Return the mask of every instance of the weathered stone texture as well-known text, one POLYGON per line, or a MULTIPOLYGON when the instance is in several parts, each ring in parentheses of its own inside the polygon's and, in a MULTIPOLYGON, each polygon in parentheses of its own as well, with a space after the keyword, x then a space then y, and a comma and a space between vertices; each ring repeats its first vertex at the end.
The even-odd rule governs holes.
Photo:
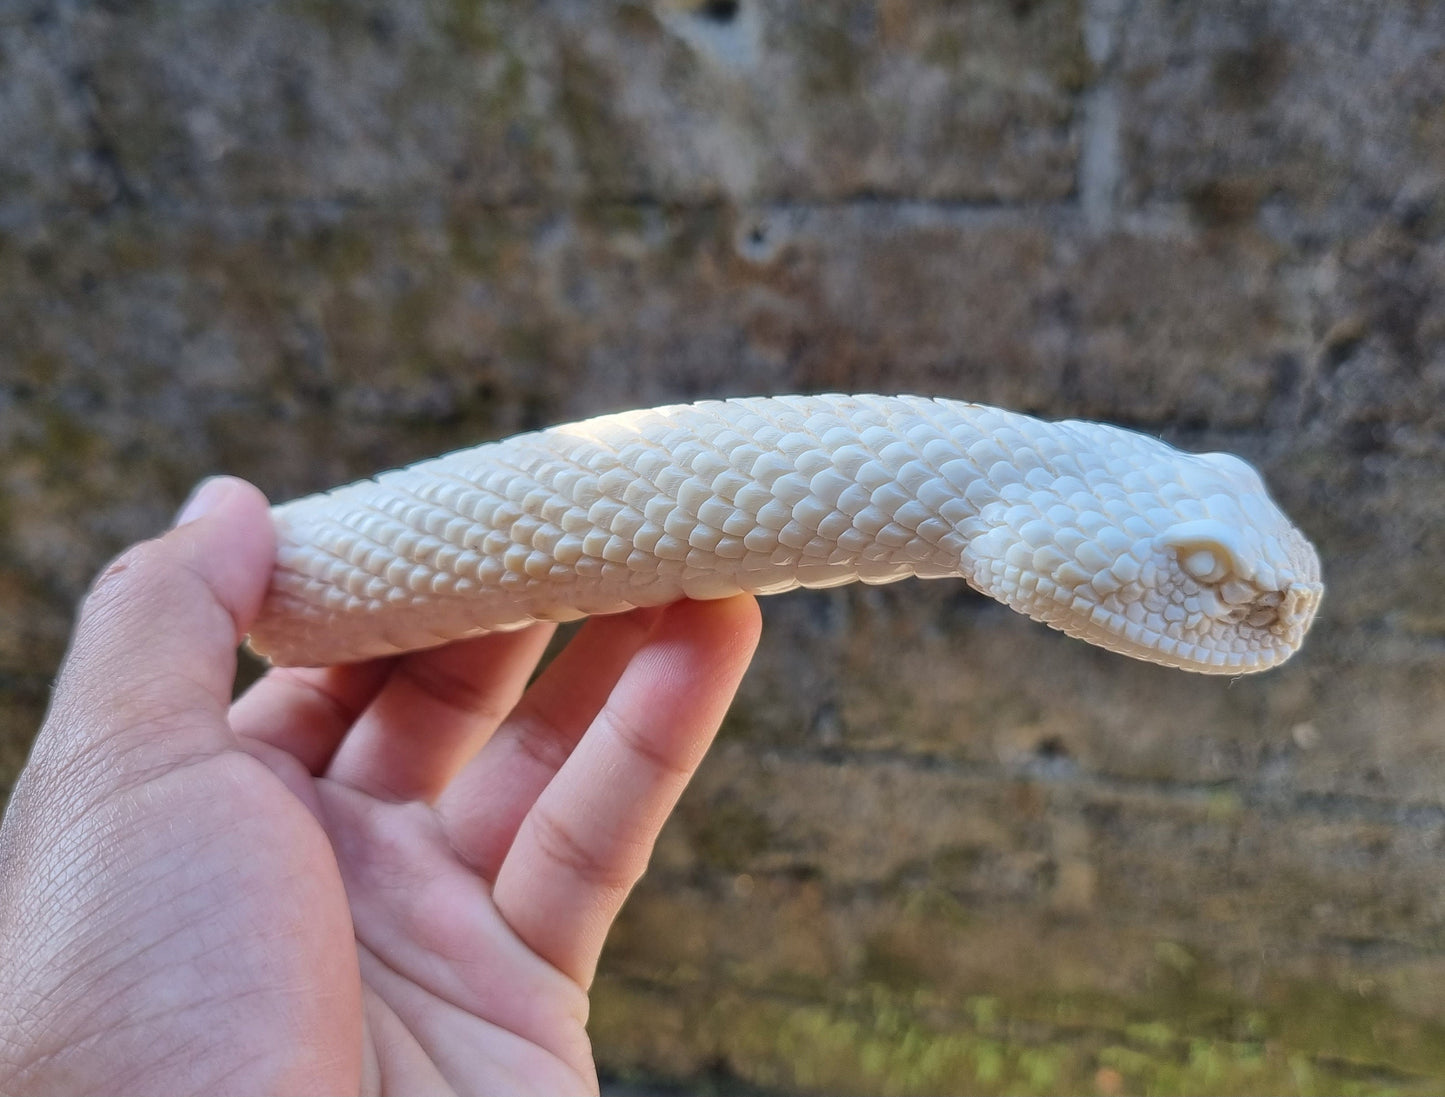
POLYGON ((198 475, 231 470, 282 498, 492 436, 624 406, 724 394, 857 389, 951 394, 1052 416, 1099 417, 1251 459, 1321 550, 1330 594, 1304 654, 1279 672, 1230 683, 1136 665, 1065 640, 946 582, 794 595, 768 603, 765 647, 714 753, 670 828, 605 962, 594 1025, 606 1069, 812 1091, 1432 1090, 1445 1071, 1445 212, 1445 6, 1418 1, 1169 4, 1164 0, 584 3, 0 0, 0 653, 0 765, 12 776, 38 719, 78 595, 109 554, 160 527, 198 475))

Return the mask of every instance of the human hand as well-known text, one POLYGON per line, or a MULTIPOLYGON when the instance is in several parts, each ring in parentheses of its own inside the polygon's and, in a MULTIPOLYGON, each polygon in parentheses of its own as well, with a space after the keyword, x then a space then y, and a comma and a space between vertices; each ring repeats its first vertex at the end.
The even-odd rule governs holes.
POLYGON ((529 689, 523 689, 552 632, 547 626, 478 638, 429 652, 320 671, 273 669, 229 709, 237 644, 262 602, 275 547, 263 497, 251 486, 229 479, 206 482, 171 533, 127 552, 102 575, 87 598, 43 728, 17 785, 0 836, 0 1092, 551 1093, 597 1090, 586 1026, 587 992, 606 933, 647 861, 658 831, 712 738, 758 640, 758 614, 750 596, 592 619, 529 689))

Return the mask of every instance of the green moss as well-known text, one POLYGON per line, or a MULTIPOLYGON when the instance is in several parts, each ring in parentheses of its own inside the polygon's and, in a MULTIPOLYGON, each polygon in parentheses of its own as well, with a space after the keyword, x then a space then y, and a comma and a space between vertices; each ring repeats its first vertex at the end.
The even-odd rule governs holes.
POLYGON ((741 803, 729 801, 705 806, 687 813, 688 831, 692 846, 704 863, 727 872, 736 872, 747 868, 757 855, 770 847, 774 839, 773 829, 766 817, 741 803))
POLYGON ((611 15, 617 30, 622 35, 655 43, 661 36, 661 26, 654 11, 646 3, 632 2, 618 3, 611 15))
POLYGON ((295 15, 313 22, 334 36, 356 22, 357 6, 347 0, 293 0, 291 10, 295 15))
POLYGON ((1244 813, 1245 804, 1237 792, 1231 789, 1217 789, 1210 792, 1207 800, 1206 815, 1210 822, 1221 823, 1237 819, 1244 813))
POLYGON ((848 9, 820 6, 809 13, 823 13, 814 20, 796 27, 797 52, 807 90, 816 95, 846 97, 857 92, 861 83, 863 50, 853 40, 846 25, 848 9))
POLYGON ((57 488, 61 488, 78 500, 88 500, 95 492, 95 478, 89 474, 92 467, 108 459, 105 439, 85 417, 75 415, 54 406, 42 404, 32 412, 40 428, 26 447, 43 461, 45 481, 57 488))
POLYGON ((17 363, 17 378, 37 391, 44 392, 55 383, 60 373, 62 363, 60 358, 52 352, 43 350, 30 350, 23 354, 17 363))
POLYGON ((167 260, 164 243, 153 223, 142 217, 128 217, 117 221, 104 238, 104 253, 106 262, 117 274, 151 270, 164 265, 167 260))
POLYGON ((909 919, 934 925, 946 932, 954 933, 973 924, 976 916, 972 908, 951 891, 930 882, 921 886, 915 885, 902 891, 903 909, 909 919))
POLYGON ((1269 985, 1250 1003, 1209 988, 1203 975, 1211 965, 1191 955, 1182 966, 1176 944, 1163 948, 1159 979, 1137 997, 1007 986, 951 1004, 927 985, 938 976, 917 964, 895 935, 876 938, 865 949, 863 982, 812 997, 770 988, 755 992, 697 984, 671 987, 625 984, 603 977, 594 993, 594 1039, 601 1063, 648 1078, 647 1056, 706 1064, 741 1083, 796 1092, 893 1094, 951 1092, 1032 1094, 1114 1092, 1173 1094, 1423 1094, 1437 1091, 1445 1074, 1445 1029, 1403 1013, 1382 1000, 1341 989, 1328 981, 1269 985), (663 1016, 671 1017, 687 1048, 639 1040, 663 1016))
POLYGON ((718 742, 737 741, 755 743, 765 743, 769 738, 763 730, 768 726, 764 718, 770 711, 767 706, 750 702, 747 695, 743 694, 735 698, 723 718, 716 738, 718 742))
POLYGON ((1241 111, 1257 109, 1265 105, 1279 89, 1289 71, 1288 47, 1284 38, 1264 37, 1243 48, 1223 51, 1215 58, 1213 82, 1221 102, 1228 108, 1241 111))
POLYGON ((442 29, 452 43, 462 50, 476 54, 492 54, 498 49, 500 37, 495 25, 499 14, 495 12, 491 0, 449 0, 442 17, 442 29))
POLYGON ((368 234, 351 225, 325 225, 313 231, 304 245, 307 258, 323 273, 334 282, 348 280, 364 272, 372 265, 374 255, 368 234))
POLYGON ((577 209, 579 223, 587 227, 594 228, 606 235, 617 235, 630 236, 640 234, 646 227, 646 216, 643 208, 636 204, 627 202, 606 201, 585 203, 577 209))
POLYGON ((941 887, 961 887, 988 859, 992 851, 986 846, 974 844, 958 844, 939 847, 929 860, 927 877, 941 887))
POLYGON ((1266 193, 1264 180, 1247 178, 1208 179, 1190 189, 1187 196, 1191 213, 1198 224, 1204 229, 1228 229, 1241 227, 1252 222, 1266 193))
POLYGON ((93 428, 83 420, 53 407, 42 407, 41 414, 44 427, 44 451, 54 459, 83 465, 92 457, 99 443, 93 428))
POLYGON ((927 972, 914 950, 908 948, 891 933, 872 936, 865 944, 859 967, 861 976, 871 983, 896 989, 915 986, 926 979, 927 972))
POLYGON ((968 55, 964 36, 957 28, 945 27, 930 37, 924 45, 920 55, 923 61, 935 66, 951 70, 957 69, 968 55))
POLYGON ((501 236, 497 217, 485 211, 474 211, 453 210, 448 216, 445 229, 447 235, 449 255, 458 268, 465 272, 489 279, 497 277, 501 268, 501 236))
POLYGON ((1082 31, 1084 19, 1079 0, 1064 0, 1057 4, 1039 4, 1030 14, 1030 33, 1045 35, 1048 46, 1046 60, 1049 73, 1062 91, 1074 93, 1084 90, 1097 76, 1088 54, 1082 31), (1061 27, 1072 28, 1072 33, 1050 33, 1051 29, 1061 27))
POLYGON ((554 363, 553 329, 541 324, 520 324, 503 327, 499 337, 499 347, 504 356, 522 364, 548 366, 554 363))
MULTIPOLYGON (((405 355, 414 358, 418 355, 427 356, 423 353, 428 341, 428 329, 440 304, 438 293, 435 287, 428 283, 423 282, 398 293, 391 304, 390 325, 392 335, 399 350, 405 355)), ((420 367, 422 373, 429 372, 430 365, 420 367)))
POLYGON ((626 188, 634 163, 623 130, 606 106, 617 98, 610 77, 577 47, 563 42, 559 49, 559 76, 558 103, 561 121, 573 137, 585 175, 600 194, 626 188))
POLYGON ((1154 959, 1163 967, 1181 979, 1188 979, 1198 970, 1199 962, 1189 950, 1176 942, 1165 940, 1156 943, 1154 949, 1154 959))
POLYGON ((1132 1043, 1158 1049, 1167 1047, 1174 1043, 1178 1034, 1167 1024, 1158 1020, 1130 1024, 1125 1027, 1125 1034, 1132 1043))

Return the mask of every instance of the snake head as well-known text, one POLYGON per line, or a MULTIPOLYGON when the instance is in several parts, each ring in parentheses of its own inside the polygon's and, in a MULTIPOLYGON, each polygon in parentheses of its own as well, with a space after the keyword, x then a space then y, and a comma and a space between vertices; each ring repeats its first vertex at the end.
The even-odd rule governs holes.
POLYGON ((1147 436, 1109 427, 1115 439, 1098 457, 1066 465, 1052 459, 1049 478, 1037 474, 1029 490, 999 501, 987 533, 975 540, 974 584, 985 590, 1007 589, 1003 601, 1073 636, 1137 658, 1204 673, 1239 674, 1263 670, 1283 662, 1299 647, 1321 601, 1320 563, 1315 550, 1270 498, 1258 473, 1244 461, 1226 454, 1185 454, 1147 436))
POLYGON ((1319 605, 1323 591, 1318 558, 1311 544, 1281 516, 1272 532, 1262 535, 1257 528, 1238 528, 1213 517, 1180 522, 1169 527, 1157 539, 1158 550, 1171 573, 1162 588, 1169 600, 1164 615, 1177 619, 1182 606, 1181 641, 1225 671, 1263 669, 1285 659, 1300 645, 1319 605), (1237 664, 1235 656, 1248 660, 1248 665, 1237 664))

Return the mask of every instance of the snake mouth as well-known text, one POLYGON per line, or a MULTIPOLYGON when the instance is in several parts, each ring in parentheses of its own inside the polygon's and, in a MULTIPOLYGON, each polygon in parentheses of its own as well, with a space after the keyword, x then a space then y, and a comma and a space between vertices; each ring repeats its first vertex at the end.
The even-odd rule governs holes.
POLYGON ((1023 612, 1071 636, 1136 659, 1204 674, 1239 675, 1266 671, 1284 662, 1298 649, 1320 603, 1324 587, 1319 582, 1295 582, 1280 591, 1264 591, 1244 605, 1221 605, 1219 616, 1205 616, 1192 628, 1170 631, 1170 627, 1133 619, 1124 610, 1100 603, 1081 613, 1076 605, 1071 613, 1024 606, 1023 612))
POLYGON ((1093 628, 1061 623, 1051 625, 1070 635, 1117 653, 1144 661, 1205 674, 1236 675, 1264 671, 1277 665, 1292 655, 1293 647, 1282 638, 1272 636, 1269 642, 1258 646, 1252 645, 1237 651, 1205 644, 1152 629, 1143 629, 1115 614, 1125 628, 1115 632, 1108 627, 1093 628))

